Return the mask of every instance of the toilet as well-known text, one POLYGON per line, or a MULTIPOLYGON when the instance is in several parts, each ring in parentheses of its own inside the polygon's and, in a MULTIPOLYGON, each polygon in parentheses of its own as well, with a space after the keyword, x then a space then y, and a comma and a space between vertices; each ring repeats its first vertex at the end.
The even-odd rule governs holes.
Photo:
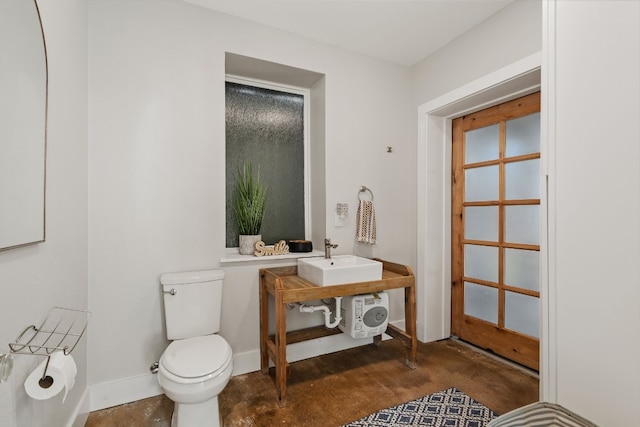
POLYGON ((160 358, 158 370, 158 381, 165 395, 175 403, 171 427, 217 427, 222 425, 218 404, 218 396, 230 380, 233 368, 231 348, 225 339, 217 334, 220 328, 222 285, 225 272, 218 270, 199 271, 163 274, 160 279, 164 300, 164 308, 167 338, 172 341, 160 358))

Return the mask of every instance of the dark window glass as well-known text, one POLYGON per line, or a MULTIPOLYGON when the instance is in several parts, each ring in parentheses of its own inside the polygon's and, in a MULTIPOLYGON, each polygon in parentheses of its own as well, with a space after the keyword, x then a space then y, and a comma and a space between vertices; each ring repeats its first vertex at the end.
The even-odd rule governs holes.
POLYGON ((265 214, 261 230, 262 240, 267 244, 273 244, 280 240, 305 239, 304 154, 304 99, 303 95, 284 92, 230 82, 226 82, 226 247, 238 247, 237 229, 232 204, 233 194, 237 170, 246 162, 250 162, 255 174, 259 169, 261 181, 268 186, 265 214))

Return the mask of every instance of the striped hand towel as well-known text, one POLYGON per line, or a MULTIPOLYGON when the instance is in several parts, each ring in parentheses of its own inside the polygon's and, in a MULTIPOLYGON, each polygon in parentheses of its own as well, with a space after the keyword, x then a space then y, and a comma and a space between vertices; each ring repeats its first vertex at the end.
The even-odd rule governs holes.
POLYGON ((374 205, 372 201, 359 200, 357 212, 356 239, 359 242, 367 243, 372 245, 376 243, 376 225, 374 205))

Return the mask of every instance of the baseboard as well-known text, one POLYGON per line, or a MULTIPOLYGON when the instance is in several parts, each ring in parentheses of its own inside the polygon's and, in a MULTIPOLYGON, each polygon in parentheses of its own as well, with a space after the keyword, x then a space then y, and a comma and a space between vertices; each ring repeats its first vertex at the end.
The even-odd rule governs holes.
MULTIPOLYGON (((97 384, 90 387, 90 411, 95 411, 151 397, 163 394, 157 380, 157 374, 150 373, 97 384)), ((287 346, 287 362, 293 362, 369 344, 372 342, 372 338, 360 339, 354 339, 345 334, 339 334, 293 344, 287 346)), ((234 367, 232 375, 235 376, 260 370, 260 350, 254 350, 242 353, 235 354, 233 359, 234 367)), ((404 321, 390 322, 401 329, 404 325, 404 321)), ((390 339, 388 335, 383 335, 383 339, 390 339)))
MULTIPOLYGON (((339 334, 293 344, 287 345, 287 362, 294 362, 318 356, 361 346, 372 343, 372 338, 360 339, 354 339, 346 334, 339 334)), ((260 370, 260 350, 253 350, 251 351, 238 354, 234 354, 234 365, 233 376, 254 372, 260 370)), ((405 320, 389 322, 404 331, 405 320)), ((391 339, 392 338, 384 333, 383 340, 391 339)))
POLYGON ((91 411, 99 410, 155 396, 162 394, 162 390, 159 385, 156 374, 147 373, 143 375, 135 376, 93 385, 90 388, 90 405, 91 411))
MULTIPOLYGON (((287 345, 287 362, 294 362, 325 354, 348 349, 371 343, 373 338, 355 340, 346 335, 341 334, 293 344, 287 345)), ((247 352, 234 355, 234 365, 233 376, 254 372, 260 370, 260 352, 258 349, 247 352)))

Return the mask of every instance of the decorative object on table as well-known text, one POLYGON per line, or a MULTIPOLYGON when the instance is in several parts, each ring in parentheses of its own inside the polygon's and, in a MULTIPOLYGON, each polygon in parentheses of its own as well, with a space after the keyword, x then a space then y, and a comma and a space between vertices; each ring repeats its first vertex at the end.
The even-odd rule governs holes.
POLYGON ((299 253, 310 252, 313 250, 313 246, 311 241, 305 240, 289 240, 288 244, 290 252, 299 253))
POLYGON ((233 208, 235 213, 239 236, 239 253, 245 255, 249 255, 253 254, 255 243, 261 240, 260 230, 264 216, 267 188, 260 182, 260 174, 259 169, 254 177, 254 174, 250 163, 244 163, 243 167, 238 169, 236 177, 235 190, 233 201, 233 208))
POLYGON ((425 426, 436 427, 454 426, 467 427, 483 427, 496 416, 494 412, 457 389, 451 388, 418 399, 385 409, 347 424, 341 427, 366 427, 425 426))
POLYGON ((267 246, 263 241, 259 241, 255 243, 255 250, 253 254, 258 257, 266 255, 283 255, 289 253, 289 247, 284 240, 280 240, 279 242, 274 245, 267 246))
POLYGON ((358 194, 358 199, 359 199, 356 218, 356 240, 359 242, 367 243, 372 245, 376 243, 376 225, 375 212, 373 204, 373 194, 371 190, 364 186, 362 186, 358 194), (370 196, 370 200, 367 200, 361 197, 362 193, 366 192, 368 192, 370 196))

